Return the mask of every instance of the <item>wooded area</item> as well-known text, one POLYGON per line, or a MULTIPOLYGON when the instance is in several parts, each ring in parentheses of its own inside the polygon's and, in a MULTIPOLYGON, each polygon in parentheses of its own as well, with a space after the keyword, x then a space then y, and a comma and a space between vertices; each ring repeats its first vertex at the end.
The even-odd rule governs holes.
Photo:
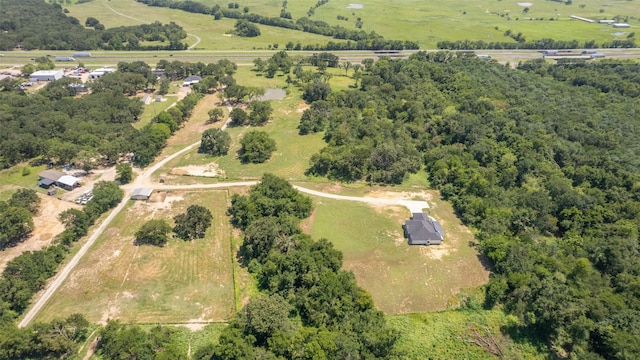
POLYGON ((23 0, 19 1, 5 0, 0 0, 0 50, 12 50, 19 47, 24 50, 46 49, 51 50, 91 50, 95 49, 112 50, 185 50, 188 46, 182 40, 187 37, 186 32, 179 26, 174 23, 166 24, 156 23, 105 29, 103 25, 88 18, 85 23, 94 29, 85 28, 77 18, 66 16, 60 4, 54 3, 48 3, 42 0, 23 0), (141 42, 148 43, 144 46, 141 42))
POLYGON ((405 60, 383 59, 365 68, 359 89, 330 94, 326 101, 315 101, 302 117, 305 132, 324 131, 327 146, 312 158, 310 173, 344 181, 364 180, 383 183, 398 183, 425 165, 431 183, 453 204, 462 221, 476 229, 483 253, 493 262, 493 274, 487 290, 487 307, 502 304, 507 311, 519 317, 522 331, 544 340, 557 355, 583 358, 631 359, 640 353, 640 313, 638 228, 640 221, 638 134, 640 123, 635 115, 640 110, 637 95, 639 64, 625 61, 554 65, 536 61, 521 64, 518 70, 478 59, 471 54, 418 53, 405 60))

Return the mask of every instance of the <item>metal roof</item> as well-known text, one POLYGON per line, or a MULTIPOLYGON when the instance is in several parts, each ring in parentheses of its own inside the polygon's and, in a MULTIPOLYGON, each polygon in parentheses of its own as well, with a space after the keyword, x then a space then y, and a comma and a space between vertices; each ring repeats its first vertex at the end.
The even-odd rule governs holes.
POLYGON ((57 182, 67 186, 75 186, 75 185, 79 180, 79 179, 73 176, 68 175, 64 175, 57 180, 57 182))

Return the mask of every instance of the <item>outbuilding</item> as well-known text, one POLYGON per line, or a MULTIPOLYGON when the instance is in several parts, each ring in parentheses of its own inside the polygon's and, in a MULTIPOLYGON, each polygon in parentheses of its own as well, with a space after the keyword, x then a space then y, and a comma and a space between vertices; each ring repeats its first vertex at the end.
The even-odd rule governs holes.
POLYGON ((409 245, 440 245, 444 237, 444 232, 439 222, 423 213, 413 213, 411 219, 406 221, 403 226, 405 235, 408 239, 409 245))
POLYGON ((615 20, 598 20, 598 23, 602 24, 611 25, 615 23, 615 20))
POLYGON ((626 23, 614 23, 611 25, 615 28, 630 28, 630 25, 626 23))
POLYGON ((30 75, 29 80, 30 82, 49 81, 53 81, 61 79, 64 75, 64 70, 40 70, 36 71, 30 75))
POLYGON ((73 176, 67 175, 63 175, 57 180, 56 184, 60 187, 66 190, 72 190, 76 187, 80 187, 79 180, 79 179, 73 176))
POLYGON ((183 86, 188 86, 199 83, 202 79, 202 77, 201 76, 193 75, 186 78, 183 83, 183 86))
POLYGON ((152 189, 150 188, 139 188, 134 190, 131 196, 132 201, 133 200, 148 200, 152 193, 152 189))
POLYGON ((77 52, 73 54, 73 57, 91 57, 91 53, 89 52, 77 52))
POLYGON ((75 58, 70 56, 57 56, 56 58, 55 56, 55 61, 58 62, 71 62, 75 61, 75 58))
POLYGON ((50 169, 48 170, 43 171, 37 176, 39 176, 39 180, 38 185, 39 186, 43 188, 47 188, 47 189, 53 185, 55 185, 58 180, 65 174, 56 170, 50 169))
POLYGON ((101 68, 90 72, 89 74, 89 78, 92 79, 97 79, 101 77, 106 74, 115 72, 117 70, 110 68, 101 68))

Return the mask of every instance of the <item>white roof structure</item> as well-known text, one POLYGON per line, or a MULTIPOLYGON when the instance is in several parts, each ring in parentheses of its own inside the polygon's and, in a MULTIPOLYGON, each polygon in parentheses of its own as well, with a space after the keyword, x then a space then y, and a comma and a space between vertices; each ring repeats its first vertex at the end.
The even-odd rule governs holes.
POLYGON ((57 181, 58 183, 71 187, 75 186, 75 185, 79 180, 79 179, 73 176, 67 175, 62 175, 57 181))
POLYGON ((139 189, 135 189, 132 194, 132 197, 136 197, 141 196, 148 197, 151 195, 153 190, 150 188, 137 188, 139 189))
POLYGON ((61 70, 39 70, 34 72, 29 76, 33 77, 36 76, 48 76, 63 75, 65 71, 61 70))

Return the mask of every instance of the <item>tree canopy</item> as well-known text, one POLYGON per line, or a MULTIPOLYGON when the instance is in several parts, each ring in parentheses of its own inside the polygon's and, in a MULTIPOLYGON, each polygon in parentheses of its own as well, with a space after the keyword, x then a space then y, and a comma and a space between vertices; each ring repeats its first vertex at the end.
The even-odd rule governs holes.
POLYGON ((211 226, 212 220, 212 215, 208 208, 198 205, 190 205, 185 213, 175 216, 174 219, 175 225, 173 229, 177 236, 185 240, 192 240, 198 238, 203 238, 207 229, 211 226))
POLYGON ((201 143, 199 148, 199 152, 209 154, 215 156, 222 156, 227 154, 229 150, 231 143, 231 139, 230 135, 226 132, 218 128, 212 128, 204 131, 201 138, 201 143))
POLYGON ((253 130, 246 132, 240 141, 241 147, 239 156, 241 161, 245 163, 262 163, 270 159, 272 154, 276 149, 276 142, 264 131, 253 130))
POLYGON ((159 246, 163 246, 168 240, 168 235, 172 230, 171 226, 164 220, 148 220, 135 234, 136 239, 135 243, 139 245, 144 244, 159 246))

